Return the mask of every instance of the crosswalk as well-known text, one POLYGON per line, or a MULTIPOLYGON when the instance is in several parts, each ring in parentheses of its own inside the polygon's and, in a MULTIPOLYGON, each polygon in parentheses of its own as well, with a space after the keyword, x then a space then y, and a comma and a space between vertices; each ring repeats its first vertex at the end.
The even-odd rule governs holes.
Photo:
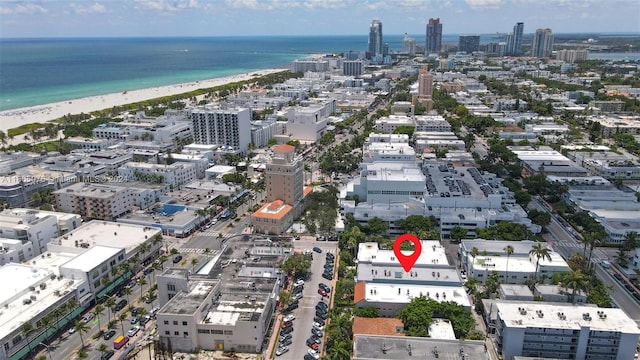
POLYGON ((584 245, 579 243, 571 242, 556 242, 555 241, 554 246, 569 248, 584 248, 584 245))
POLYGON ((205 251, 205 249, 197 248, 181 248, 178 250, 182 253, 192 253, 203 254, 205 251))

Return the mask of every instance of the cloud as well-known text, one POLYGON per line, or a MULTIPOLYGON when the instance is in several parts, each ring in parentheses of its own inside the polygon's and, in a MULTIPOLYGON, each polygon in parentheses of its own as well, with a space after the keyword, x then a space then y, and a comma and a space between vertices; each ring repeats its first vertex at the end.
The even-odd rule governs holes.
POLYGON ((494 9, 499 8, 502 4, 503 6, 503 0, 465 0, 466 4, 470 7, 474 9, 494 9))
POLYGON ((93 5, 84 6, 75 4, 76 3, 71 3, 70 5, 73 10, 76 14, 88 14, 101 13, 105 13, 107 12, 107 8, 103 5, 98 3, 94 3, 93 5))
POLYGON ((197 9, 201 8, 200 3, 196 0, 154 0, 136 0, 136 3, 140 5, 142 8, 166 12, 174 12, 184 10, 193 9, 197 9))
POLYGON ((16 5, 12 7, 10 6, 4 6, 0 7, 0 14, 43 14, 48 12, 48 9, 38 4, 32 3, 13 3, 16 5))

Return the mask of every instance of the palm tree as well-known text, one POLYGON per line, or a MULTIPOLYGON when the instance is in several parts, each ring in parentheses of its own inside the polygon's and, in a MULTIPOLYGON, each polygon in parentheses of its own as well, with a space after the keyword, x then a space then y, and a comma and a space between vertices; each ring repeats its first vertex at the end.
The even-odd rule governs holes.
POLYGON ((589 246, 589 255, 588 260, 586 266, 591 266, 592 255, 594 248, 595 247, 601 245, 605 238, 606 238, 606 234, 602 231, 595 231, 597 232, 592 232, 588 233, 585 235, 585 239, 590 239, 588 240, 589 246))
POLYGON ((576 303, 576 299, 575 295, 577 291, 586 293, 590 285, 590 281, 582 272, 573 270, 569 270, 569 272, 565 274, 562 279, 562 283, 565 289, 572 289, 571 300, 574 305, 576 303))
POLYGON ((333 346, 327 348, 327 355, 330 359, 335 360, 349 360, 351 355, 351 344, 347 341, 337 341, 333 343, 333 346))
POLYGON ((83 333, 88 332, 90 328, 88 324, 81 320, 77 322, 76 323, 74 327, 76 331, 79 335, 81 339, 82 348, 86 347, 85 346, 83 338, 83 333))
POLYGON ((640 246, 640 240, 637 232, 633 231, 626 233, 624 237, 622 248, 625 252, 630 252, 634 250, 638 247, 640 246))
POLYGON ((144 296, 143 295, 143 286, 147 284, 148 283, 144 278, 140 278, 142 279, 139 279, 139 283, 141 292, 141 296, 140 297, 144 296))
POLYGON ((59 320, 62 315, 63 315, 63 311, 62 307, 59 307, 57 308, 51 312, 51 314, 55 319, 54 325, 56 333, 59 329, 59 320))
MULTIPOLYGON (((136 316, 138 316, 140 319, 146 315, 148 315, 148 311, 143 307, 139 307, 141 308, 138 308, 136 316)), ((146 328, 146 324, 142 326, 145 328, 146 328)))
POLYGON ((510 245, 507 245, 504 249, 507 255, 506 270, 505 279, 505 283, 509 283, 508 277, 508 273, 509 267, 508 269, 509 263, 509 259, 511 255, 512 255, 514 251, 514 247, 510 245))
POLYGON ((83 348, 79 349, 77 353, 77 359, 86 359, 88 357, 88 353, 86 349, 85 350, 83 346, 83 348))
POLYGON ((43 340, 47 339, 50 333, 51 325, 52 325, 54 320, 53 317, 52 313, 50 313, 41 318, 40 321, 40 328, 44 330, 45 334, 45 336, 43 340))
POLYGON ((29 336, 35 332, 36 330, 32 324, 31 322, 25 322, 21 327, 21 331, 27 342, 27 345, 29 350, 29 354, 31 354, 32 350, 29 338, 29 336))
POLYGON ((112 317, 112 310, 116 304, 116 302, 114 298, 113 297, 109 297, 105 302, 105 305, 109 311, 109 321, 111 321, 112 317))
POLYGON ((70 316, 73 312, 78 306, 78 304, 76 300, 72 299, 66 302, 64 306, 65 312, 67 312, 64 317, 70 316))
POLYGON ((209 258, 210 253, 211 255, 211 250, 209 248, 205 248, 204 253, 204 254, 207 258, 208 261, 209 258))
POLYGON ((549 261, 551 261, 550 249, 545 246, 544 245, 539 243, 539 244, 532 246, 532 250, 530 250, 529 255, 537 258, 536 264, 536 268, 534 277, 537 281, 537 275, 539 268, 539 263, 540 259, 546 259, 549 261))
POLYGON ((97 318, 99 327, 99 331, 101 331, 101 329, 100 316, 103 315, 105 309, 103 305, 101 304, 97 304, 92 311, 96 318, 97 318))
POLYGON ((132 292, 131 288, 127 287, 126 287, 122 289, 122 292, 125 296, 126 294, 127 302, 127 303, 131 304, 129 297, 132 293, 132 292))
POLYGON ((629 260, 627 252, 621 248, 620 247, 617 251, 615 259, 617 264, 621 266, 622 267, 626 267, 628 264, 629 260))
POLYGON ((194 257, 191 261, 192 268, 192 272, 195 272, 195 267, 198 263, 198 260, 195 258, 194 257))
POLYGON ((139 254, 143 261, 147 258, 143 255, 145 255, 148 250, 149 252, 150 246, 146 243, 143 243, 138 246, 139 251, 138 255, 139 254))
POLYGON ((101 357, 109 348, 105 343, 101 343, 97 350, 101 353, 101 357))
POLYGON ((125 336, 124 327, 124 320, 128 319, 127 318, 127 314, 128 313, 124 312, 119 315, 118 320, 120 321, 121 325, 122 335, 125 336))

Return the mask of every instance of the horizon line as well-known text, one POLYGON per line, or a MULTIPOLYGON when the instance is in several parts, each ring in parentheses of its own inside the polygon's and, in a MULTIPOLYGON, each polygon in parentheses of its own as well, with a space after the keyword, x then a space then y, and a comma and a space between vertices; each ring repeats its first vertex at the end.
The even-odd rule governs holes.
MULTIPOLYGON (((0 40, 29 40, 52 39, 144 39, 177 38, 237 38, 260 37, 264 38, 271 37, 289 37, 293 38, 308 37, 337 37, 358 36, 367 37, 367 34, 323 34, 291 35, 264 35, 259 35, 170 35, 164 36, 144 35, 122 36, 70 36, 54 37, 44 36, 4 37, 0 36, 0 40)), ((588 32, 562 32, 554 33, 554 35, 585 35, 589 34, 600 35, 635 35, 640 36, 640 32, 630 31, 590 31, 588 32)), ((508 34, 510 32, 493 32, 489 33, 443 33, 443 36, 462 35, 488 35, 492 36, 508 34)), ((424 34, 417 34, 404 33, 400 34, 386 34, 386 36, 415 36, 424 34)), ((523 35, 530 35, 535 34, 535 32, 523 33, 523 35)))

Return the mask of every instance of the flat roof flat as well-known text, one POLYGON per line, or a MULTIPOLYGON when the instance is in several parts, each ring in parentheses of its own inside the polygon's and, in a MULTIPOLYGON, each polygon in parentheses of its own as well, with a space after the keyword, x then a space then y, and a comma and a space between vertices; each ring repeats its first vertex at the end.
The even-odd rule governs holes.
POLYGON ((150 227, 105 221, 93 220, 70 232, 54 240, 53 243, 64 247, 75 248, 77 243, 88 243, 90 247, 101 245, 109 247, 124 248, 128 254, 138 246, 154 236, 161 233, 159 229, 150 227))
POLYGON ((489 353, 485 351, 484 341, 470 340, 449 340, 400 336, 354 335, 354 360, 394 360, 419 359, 434 359, 436 351, 439 359, 461 359, 461 354, 465 354, 467 359, 482 360, 490 360, 491 358, 489 353))
POLYGON ((86 273, 90 271, 99 265, 118 254, 123 249, 98 245, 91 248, 63 265, 63 268, 76 269, 86 273))
POLYGON ((412 299, 422 296, 440 302, 454 302, 466 308, 470 308, 471 304, 468 296, 465 290, 462 286, 443 286, 403 284, 387 284, 369 282, 365 284, 364 298, 367 302, 378 303, 409 303, 412 299))
MULTIPOLYGON (((359 244, 358 255, 358 262, 370 262, 373 264, 399 264, 396 258, 393 250, 383 250, 378 248, 378 243, 374 242, 365 242, 359 244)), ((421 241, 422 251, 416 262, 416 265, 432 265, 437 264, 444 265, 448 265, 448 262, 444 247, 437 241, 423 240, 421 241)), ((403 251, 403 253, 409 255, 413 253, 410 251, 403 251)))
POLYGON ((616 308, 601 308, 577 307, 571 304, 521 303, 511 303, 495 302, 500 319, 504 321, 505 325, 509 327, 524 328, 528 327, 562 329, 572 329, 579 330, 584 327, 594 330, 620 332, 630 334, 640 334, 638 326, 623 310, 616 308), (584 314, 590 314, 590 320, 585 319, 584 314), (564 315, 558 317, 557 312, 564 315), (604 313, 605 317, 599 315, 604 313))
POLYGON ((211 280, 206 281, 196 281, 189 283, 189 292, 180 291, 164 305, 160 311, 160 313, 181 314, 193 314, 202 304, 210 293, 217 286, 217 281, 211 280))
POLYGON ((56 274, 48 269, 37 266, 30 266, 11 263, 0 267, 0 277, 3 281, 3 287, 4 291, 0 292, 0 304, 3 308, 0 312, 0 338, 3 338, 26 322, 31 320, 36 316, 58 302, 62 298, 57 293, 64 295, 76 290, 81 281, 65 278, 61 279, 55 278, 56 274), (23 301, 30 298, 31 303, 26 305, 23 301), (35 290, 29 290, 32 286, 35 290))

